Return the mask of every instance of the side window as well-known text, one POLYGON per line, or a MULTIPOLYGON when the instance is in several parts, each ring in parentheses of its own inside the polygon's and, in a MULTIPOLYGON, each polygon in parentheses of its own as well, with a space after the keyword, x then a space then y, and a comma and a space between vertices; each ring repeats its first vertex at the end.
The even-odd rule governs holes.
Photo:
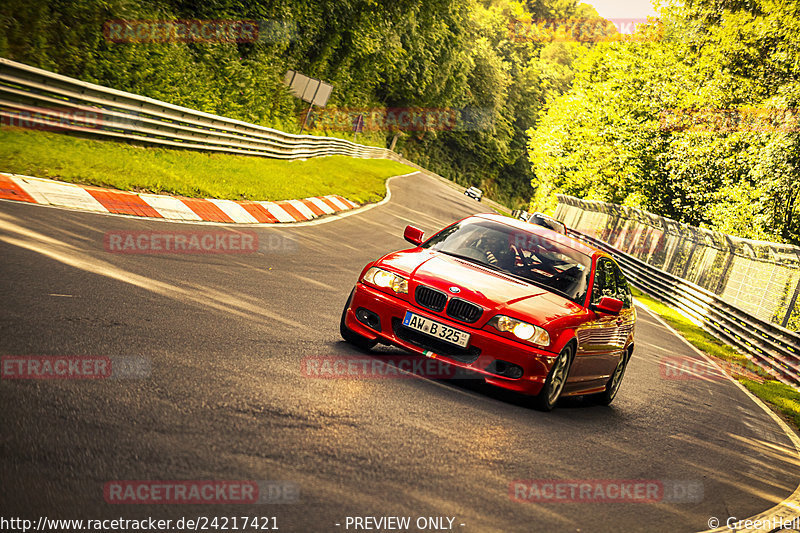
POLYGON ((632 304, 632 295, 627 281, 624 275, 617 265, 613 263, 613 266, 617 283, 617 298, 624 302, 624 308, 630 308, 632 304))
POLYGON ((615 272, 613 263, 605 258, 599 258, 597 265, 593 287, 591 303, 598 304, 601 298, 606 296, 617 297, 617 277, 615 272))

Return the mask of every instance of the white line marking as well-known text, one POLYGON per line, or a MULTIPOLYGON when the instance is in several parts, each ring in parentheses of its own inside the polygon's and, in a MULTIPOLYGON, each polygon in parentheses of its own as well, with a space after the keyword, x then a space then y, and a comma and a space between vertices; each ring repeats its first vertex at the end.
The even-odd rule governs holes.
POLYGON ((335 212, 333 208, 332 208, 326 203, 322 199, 315 197, 305 199, 311 202, 325 213, 327 214, 331 214, 335 212))
POLYGON ((287 212, 283 208, 276 204, 272 202, 259 202, 262 206, 280 222, 295 222, 296 220, 287 212))
POLYGON ((296 209, 302 214, 309 220, 316 218, 316 216, 313 211, 300 201, 298 200, 290 200, 287 202, 296 209))
POLYGON ((36 178, 15 176, 11 179, 39 203, 55 205, 95 212, 108 213, 106 208, 82 187, 71 184, 36 178))
POLYGON ((345 210, 350 209, 350 206, 349 206, 344 202, 337 197, 333 195, 331 195, 324 197, 327 199, 337 206, 337 208, 341 210, 345 210))
POLYGON ((154 209, 166 219, 186 221, 202 221, 201 217, 198 215, 176 197, 148 194, 140 194, 139 197, 154 209))
MULTIPOLYGON (((636 305, 642 308, 651 316, 699 356, 718 370, 722 376, 734 384, 743 392, 774 421, 782 429, 794 446, 797 453, 800 458, 800 437, 774 412, 740 383, 732 377, 711 358, 697 348, 675 330, 656 313, 652 311, 643 303, 636 301, 636 305)), ((792 494, 775 506, 755 516, 741 520, 759 521, 764 524, 772 524, 772 517, 781 517, 788 521, 800 513, 800 485, 792 494)), ((728 527, 722 527, 712 530, 702 532, 715 531, 730 531, 728 527)), ((747 530, 750 531, 770 531, 771 527, 760 530, 747 530)), ((740 532, 745 530, 739 528, 740 532)))
POLYGON ((40 194, 34 185, 30 185, 30 187, 26 187, 26 182, 25 180, 29 179, 33 180, 35 178, 24 176, 8 175, 9 178, 18 186, 36 201, 38 204, 49 205, 49 203, 44 195, 40 194))
POLYGON ((231 200, 217 199, 209 199, 207 200, 218 207, 235 222, 253 224, 260 222, 248 212, 239 204, 231 200))

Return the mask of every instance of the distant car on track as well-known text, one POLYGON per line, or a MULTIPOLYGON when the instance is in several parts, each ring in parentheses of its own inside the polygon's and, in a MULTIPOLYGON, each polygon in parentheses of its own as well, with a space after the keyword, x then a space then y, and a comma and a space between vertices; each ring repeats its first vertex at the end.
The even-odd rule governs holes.
POLYGON ((628 282, 610 255, 551 230, 498 215, 484 214, 469 217, 450 225, 425 241, 424 232, 412 226, 405 227, 404 237, 416 247, 389 254, 365 266, 342 313, 340 328, 342 338, 368 351, 378 342, 426 355, 481 375, 487 383, 533 396, 535 407, 549 412, 561 396, 592 395, 599 403, 609 404, 616 395, 632 353, 636 318, 628 282))
POLYGON ((473 198, 480 202, 482 199, 483 194, 482 190, 476 187, 472 186, 465 190, 464 194, 473 198))

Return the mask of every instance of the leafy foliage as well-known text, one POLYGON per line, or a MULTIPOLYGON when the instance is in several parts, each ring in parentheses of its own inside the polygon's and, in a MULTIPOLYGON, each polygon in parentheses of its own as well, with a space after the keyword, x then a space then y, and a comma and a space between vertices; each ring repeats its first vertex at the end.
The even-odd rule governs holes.
MULTIPOLYGON (((513 20, 529 25, 534 20, 597 16, 593 10, 572 0, 467 0, 278 0, 193 2, 186 0, 54 0, 47 2, 7 0, 0 5, 0 55, 67 75, 189 107, 295 132, 299 130, 308 106, 291 96, 282 81, 289 68, 333 84, 329 108, 396 108, 453 110, 463 120, 453 128, 395 128, 361 133, 357 141, 386 146, 398 135, 396 149, 412 159, 463 184, 480 186, 491 196, 516 206, 526 205, 532 192, 525 132, 536 125, 543 104, 568 88, 573 78, 569 65, 584 47, 517 37, 509 27, 513 20), (103 24, 113 20, 250 20, 259 22, 259 38, 254 42, 223 42, 119 43, 105 38, 103 24)), ((353 132, 312 127, 312 133, 352 138, 353 132)))
POLYGON ((529 134, 529 152, 534 172, 534 208, 552 207, 556 192, 637 206, 691 224, 708 227, 744 237, 800 243, 800 75, 800 8, 798 4, 764 0, 741 2, 718 2, 711 0, 694 0, 664 9, 660 24, 650 24, 635 39, 598 45, 573 64, 575 79, 569 90, 555 99, 529 134))

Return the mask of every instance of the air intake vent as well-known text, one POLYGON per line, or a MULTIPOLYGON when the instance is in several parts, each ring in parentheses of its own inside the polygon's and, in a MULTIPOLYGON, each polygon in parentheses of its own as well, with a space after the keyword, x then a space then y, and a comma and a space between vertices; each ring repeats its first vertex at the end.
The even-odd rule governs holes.
POLYGON ((447 296, 442 292, 432 288, 419 285, 415 291, 415 298, 418 304, 428 309, 438 312, 444 311, 447 300, 447 296))
POLYGON ((457 298, 452 298, 447 308, 447 315, 451 317, 468 323, 472 323, 478 320, 482 314, 483 311, 481 307, 461 299, 457 298))

